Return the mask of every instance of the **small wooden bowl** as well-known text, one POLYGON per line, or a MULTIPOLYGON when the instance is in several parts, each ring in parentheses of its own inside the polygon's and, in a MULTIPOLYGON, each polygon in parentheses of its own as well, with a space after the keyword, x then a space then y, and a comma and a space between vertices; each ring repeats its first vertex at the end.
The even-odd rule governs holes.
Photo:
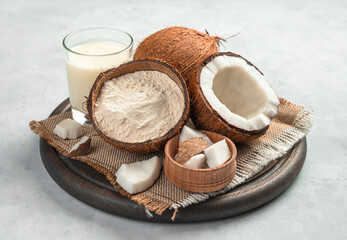
POLYGON ((176 70, 166 63, 155 60, 137 60, 122 64, 119 67, 110 69, 105 72, 99 74, 90 92, 87 103, 88 117, 97 133, 106 141, 112 145, 120 149, 127 150, 132 152, 145 153, 158 151, 163 149, 166 143, 171 137, 175 136, 184 125, 187 120, 190 108, 188 90, 186 85, 180 74, 176 70), (102 129, 96 121, 94 113, 95 103, 105 82, 126 74, 135 72, 137 71, 158 71, 167 75, 178 85, 182 92, 184 97, 185 106, 181 116, 177 123, 164 135, 157 138, 141 142, 131 143, 118 140, 107 135, 102 129))
POLYGON ((231 158, 221 166, 215 168, 199 169, 188 168, 178 163, 174 159, 174 157, 177 153, 179 136, 177 135, 168 141, 165 147, 164 171, 169 180, 176 186, 188 191, 195 192, 204 193, 216 191, 221 189, 228 185, 234 178, 236 171, 236 160, 237 150, 235 144, 228 138, 220 134, 208 131, 200 131, 207 135, 214 143, 225 139, 228 146, 232 154, 231 158))

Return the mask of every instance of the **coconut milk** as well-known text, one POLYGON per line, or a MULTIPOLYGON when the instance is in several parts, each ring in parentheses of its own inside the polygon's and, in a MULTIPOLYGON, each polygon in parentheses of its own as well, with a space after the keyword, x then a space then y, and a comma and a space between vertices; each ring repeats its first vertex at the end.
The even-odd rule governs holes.
POLYGON ((116 42, 104 41, 94 41, 96 42, 91 42, 80 44, 71 48, 72 51, 67 54, 65 59, 67 71, 69 91, 69 95, 72 108, 77 110, 83 113, 87 113, 85 105, 83 104, 86 100, 85 96, 89 96, 89 92, 99 73, 113 67, 116 67, 125 62, 131 58, 131 50, 123 50, 127 47, 116 42))

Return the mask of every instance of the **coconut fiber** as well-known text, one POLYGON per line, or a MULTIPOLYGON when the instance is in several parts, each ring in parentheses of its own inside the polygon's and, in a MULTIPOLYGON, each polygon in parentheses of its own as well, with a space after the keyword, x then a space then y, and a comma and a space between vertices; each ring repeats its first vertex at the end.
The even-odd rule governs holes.
MULTIPOLYGON (((215 196, 223 194, 250 179, 271 164, 277 159, 282 156, 307 134, 312 125, 313 119, 313 112, 305 110, 303 107, 292 104, 281 98, 277 116, 272 121, 268 130, 265 135, 256 140, 237 145, 238 154, 237 157, 237 168, 236 175, 232 182, 225 188, 216 192, 203 194, 186 191, 179 188, 174 185, 168 180, 163 172, 153 186, 144 192, 132 195, 125 192, 117 183, 115 174, 119 168, 123 163, 129 163, 148 159, 155 155, 164 160, 164 153, 160 152, 148 154, 144 154, 134 153, 118 149, 104 141, 99 137, 91 126, 83 126, 84 135, 91 137, 92 141, 91 145, 93 152, 86 156, 71 157, 92 166, 91 167, 104 174, 111 184, 125 196, 141 205, 143 205, 150 211, 156 214, 162 214, 167 208, 174 208, 173 220, 179 208, 183 208, 193 204, 197 204, 215 196)), ((43 138, 60 153, 67 155, 72 146, 80 140, 64 140, 54 134, 52 129, 62 120, 72 117, 71 112, 65 112, 41 121, 31 121, 30 126, 33 132, 43 138)))

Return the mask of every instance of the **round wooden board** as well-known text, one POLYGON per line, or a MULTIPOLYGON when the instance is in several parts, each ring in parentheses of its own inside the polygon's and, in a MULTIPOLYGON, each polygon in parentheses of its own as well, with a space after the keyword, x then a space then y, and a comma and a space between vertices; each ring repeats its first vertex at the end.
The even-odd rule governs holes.
MULTIPOLYGON (((220 196, 215 197, 205 202, 188 206, 190 207, 180 209, 175 218, 175 223, 182 222, 198 222, 218 219, 233 216, 250 210, 265 204, 279 195, 289 187, 300 171, 305 161, 307 146, 305 138, 300 141, 285 155, 276 161, 264 171, 251 180, 220 196)), ((174 210, 167 210, 160 216, 153 213, 153 217, 149 218, 144 207, 137 204, 124 197, 116 191, 103 175, 87 165, 78 161, 67 158, 60 154, 43 139, 41 137, 40 142, 40 151, 42 160, 49 174, 60 187, 79 200, 91 206, 109 213, 139 220, 157 222, 172 222, 171 217, 174 210)), ((66 99, 50 114, 53 115, 70 110, 70 105, 68 99, 66 99)))

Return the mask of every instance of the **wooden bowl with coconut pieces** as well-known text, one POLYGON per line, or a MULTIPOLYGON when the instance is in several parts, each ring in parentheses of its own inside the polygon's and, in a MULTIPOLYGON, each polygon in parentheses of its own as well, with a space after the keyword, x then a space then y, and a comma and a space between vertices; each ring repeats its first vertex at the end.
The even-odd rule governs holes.
POLYGON ((231 157, 223 164, 217 167, 211 168, 202 168, 200 169, 187 167, 175 160, 175 157, 178 151, 179 141, 179 135, 177 135, 168 141, 165 147, 164 171, 166 176, 172 183, 178 187, 188 191, 202 193, 214 192, 227 186, 233 179, 236 173, 236 162, 237 150, 235 144, 228 138, 220 134, 208 131, 198 131, 205 134, 215 143, 225 140, 228 147, 231 153, 231 157))

